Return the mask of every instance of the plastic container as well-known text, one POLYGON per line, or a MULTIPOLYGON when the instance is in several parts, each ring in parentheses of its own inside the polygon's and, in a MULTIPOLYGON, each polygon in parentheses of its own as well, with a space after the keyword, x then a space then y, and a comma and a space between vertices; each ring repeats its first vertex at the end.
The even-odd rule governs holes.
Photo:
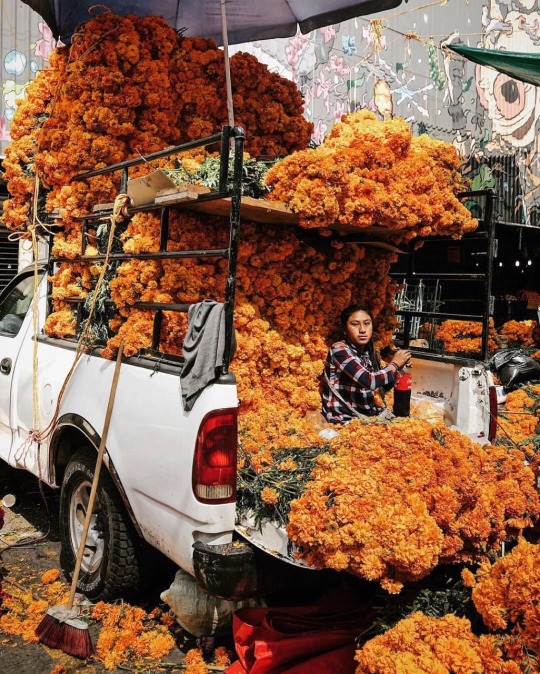
POLYGON ((410 416, 412 381, 412 375, 407 372, 398 372, 398 376, 394 391, 394 397, 393 412, 396 417, 406 417, 410 416))

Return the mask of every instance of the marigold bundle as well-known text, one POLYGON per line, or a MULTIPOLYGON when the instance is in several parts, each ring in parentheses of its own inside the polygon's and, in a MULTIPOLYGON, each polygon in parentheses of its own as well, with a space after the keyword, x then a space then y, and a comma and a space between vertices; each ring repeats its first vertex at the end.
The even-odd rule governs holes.
POLYGON ((96 653, 108 670, 116 669, 119 664, 127 664, 139 667, 159 659, 164 655, 170 652, 174 646, 174 639, 165 626, 154 624, 143 609, 124 603, 113 605, 100 602, 94 608, 91 618, 101 621, 102 625, 96 646, 96 653))
POLYGON ((476 608, 481 615, 487 627, 494 631, 506 631, 505 649, 519 662, 528 660, 531 656, 537 660, 540 656, 540 547, 521 539, 516 547, 507 555, 499 559, 494 564, 482 563, 476 574, 476 583, 473 589, 472 596, 476 608))
POLYGON ((459 618, 451 614, 441 618, 431 618, 417 611, 382 635, 368 641, 355 656, 359 664, 355 674, 468 674, 522 674, 522 670, 516 662, 509 661, 505 658, 497 637, 490 635, 476 636, 471 630, 470 622, 464 618, 459 618))
POLYGON ((538 322, 531 320, 518 321, 512 320, 505 323, 500 329, 499 334, 507 338, 509 346, 516 346, 531 347, 535 346, 536 342, 534 338, 533 331, 538 322))
MULTIPOLYGON (((480 353, 482 346, 482 323, 473 321, 447 320, 437 327, 435 334, 436 339, 443 342, 444 350, 451 353, 480 353)), ((497 334, 494 327, 493 319, 489 318, 488 349, 491 351, 498 349, 496 340, 497 334)))
MULTIPOLYGON (((226 124, 225 75, 223 52, 209 39, 181 37, 159 16, 120 16, 104 12, 79 27, 70 47, 57 48, 51 56, 49 64, 28 86, 25 100, 20 103, 11 126, 13 142, 6 152, 5 175, 11 196, 4 205, 4 220, 10 229, 25 229, 29 221, 29 206, 36 175, 48 191, 45 210, 62 209, 64 232, 56 237, 54 253, 64 257, 73 257, 80 252, 80 225, 73 219, 90 211, 94 204, 112 201, 117 189, 116 177, 108 175, 95 177, 87 181, 69 182, 74 175, 217 132, 226 124)), ((254 154, 285 154, 307 146, 313 126, 303 116, 303 101, 295 84, 270 71, 249 54, 237 53, 230 61, 237 124, 249 129, 245 150, 254 154)), ((134 169, 131 178, 166 162, 162 160, 149 167, 134 169)))
POLYGON ((540 384, 533 384, 509 393, 504 406, 504 411, 500 412, 498 420, 500 431, 495 443, 511 447, 518 446, 525 455, 536 475, 540 477, 540 384))
POLYGON ((287 531, 289 537, 300 549, 300 556, 315 567, 342 570, 379 582, 389 592, 399 592, 404 582, 422 579, 438 564, 477 560, 497 550, 503 540, 509 540, 540 516, 540 503, 533 472, 524 465, 524 456, 519 450, 490 446, 482 447, 460 433, 442 426, 434 427, 426 422, 406 419, 392 424, 352 422, 331 442, 332 452, 320 455, 310 481, 306 485, 300 498, 292 502, 287 531))
POLYGON ((298 215, 302 226, 309 228, 326 228, 336 223, 353 229, 378 225, 399 231, 404 238, 434 234, 449 234, 457 236, 475 229, 478 223, 456 196, 465 186, 459 171, 460 160, 453 145, 425 136, 413 137, 409 127, 402 118, 379 122, 373 113, 364 110, 343 117, 341 122, 335 124, 322 145, 317 148, 298 151, 274 165, 267 174, 267 183, 273 190, 268 198, 283 201, 298 215))
POLYGON ((230 662, 230 656, 227 650, 223 647, 216 648, 211 657, 210 669, 208 666, 202 651, 198 648, 189 650, 182 662, 182 671, 186 674, 210 674, 211 671, 216 670, 220 671, 225 669, 230 662))

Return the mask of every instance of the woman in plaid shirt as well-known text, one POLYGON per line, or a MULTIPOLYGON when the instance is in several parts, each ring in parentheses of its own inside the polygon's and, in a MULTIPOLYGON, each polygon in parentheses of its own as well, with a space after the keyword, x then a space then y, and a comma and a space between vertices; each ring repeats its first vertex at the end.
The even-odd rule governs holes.
POLYGON ((333 423, 345 423, 357 417, 379 415, 384 409, 375 404, 374 395, 376 390, 380 388, 387 390, 394 386, 402 368, 409 363, 411 356, 410 350, 397 349, 388 365, 382 369, 375 350, 372 337, 373 331, 372 319, 367 309, 359 305, 350 305, 341 314, 341 323, 344 330, 344 339, 333 344, 329 351, 325 366, 322 395, 322 411, 327 421, 333 423))

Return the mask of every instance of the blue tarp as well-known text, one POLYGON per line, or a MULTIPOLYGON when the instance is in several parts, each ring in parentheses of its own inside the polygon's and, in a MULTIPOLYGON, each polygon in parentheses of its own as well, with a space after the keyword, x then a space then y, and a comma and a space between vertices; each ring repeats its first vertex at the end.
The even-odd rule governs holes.
MULTIPOLYGON (((228 41, 232 44, 257 40, 293 36, 299 27, 303 34, 326 25, 332 25, 351 18, 390 10, 401 4, 401 0, 226 0, 227 28, 228 41)), ((222 24, 220 0, 108 0, 103 4, 96 4, 96 0, 22 0, 41 15, 52 31, 55 38, 68 45, 78 25, 97 13, 106 11, 105 7, 114 13, 122 15, 131 13, 140 16, 152 14, 163 16, 169 25, 178 30, 185 29, 185 34, 211 38, 222 45, 222 24)))

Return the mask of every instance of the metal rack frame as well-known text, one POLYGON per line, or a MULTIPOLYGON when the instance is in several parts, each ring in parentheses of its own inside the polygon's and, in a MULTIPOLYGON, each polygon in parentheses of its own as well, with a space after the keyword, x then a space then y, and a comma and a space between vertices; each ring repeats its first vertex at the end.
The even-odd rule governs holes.
MULTIPOLYGON (((404 337, 404 346, 408 349, 411 338, 411 330, 414 319, 431 318, 478 321, 482 323, 481 357, 483 361, 487 361, 489 357, 489 318, 492 311, 492 290, 493 262, 496 256, 496 247, 494 213, 494 205, 496 197, 494 190, 489 189, 459 193, 458 197, 462 199, 485 197, 486 201, 483 217, 484 231, 474 233, 469 236, 464 234, 463 240, 473 239, 486 241, 487 245, 486 256, 486 268, 484 273, 417 273, 414 268, 414 245, 419 241, 429 238, 417 239, 410 245, 406 274, 394 272, 391 277, 403 279, 407 282, 422 280, 447 281, 456 281, 471 280, 481 283, 482 287, 481 299, 482 309, 480 314, 467 315, 433 311, 398 310, 396 314, 403 317, 404 337)), ((429 237, 430 241, 456 241, 448 237, 429 237)), ((421 353, 430 353, 431 358, 444 357, 440 354, 423 349, 421 353)), ((449 357, 444 355, 445 360, 449 357)))
MULTIPOLYGON (((240 127, 224 126, 220 133, 190 142, 75 176, 71 181, 79 181, 121 170, 119 193, 126 193, 130 168, 160 158, 219 143, 220 149, 219 190, 197 195, 197 203, 230 197, 229 244, 227 248, 180 251, 167 251, 169 236, 169 218, 170 208, 181 208, 181 205, 151 204, 127 209, 128 217, 142 211, 161 210, 159 251, 152 253, 112 253, 108 259, 114 263, 129 260, 148 260, 219 257, 226 258, 228 262, 227 277, 224 291, 225 335, 223 374, 227 374, 232 356, 234 306, 235 302, 243 164, 244 130, 240 127), (227 188, 228 172, 231 144, 234 149, 232 189, 227 188)), ((93 264, 106 258, 104 253, 88 257, 84 255, 87 246, 89 225, 94 221, 105 218, 113 212, 110 206, 82 217, 82 245, 81 254, 75 258, 49 257, 48 270, 49 277, 54 274, 54 266, 64 262, 93 264)), ((160 357, 164 355, 159 349, 163 311, 186 312, 193 303, 176 303, 138 302, 132 308, 155 310, 151 352, 160 357)), ((81 325, 84 297, 67 300, 77 304, 77 326, 81 325)), ((49 280, 48 293, 48 312, 52 307, 52 285, 49 280)))

